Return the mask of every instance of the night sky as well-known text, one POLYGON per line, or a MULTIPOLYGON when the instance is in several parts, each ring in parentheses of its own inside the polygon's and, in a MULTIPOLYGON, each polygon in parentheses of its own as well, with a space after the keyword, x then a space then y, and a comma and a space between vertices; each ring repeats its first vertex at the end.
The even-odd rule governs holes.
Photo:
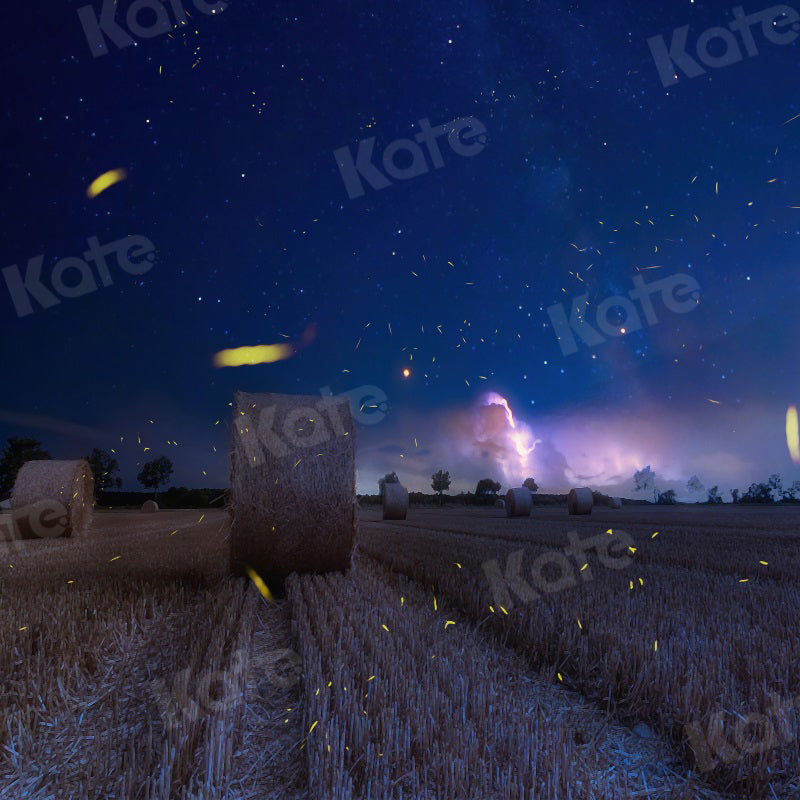
MULTIPOLYGON (((357 424, 358 490, 375 492, 377 476, 394 469, 411 490, 428 490, 432 471, 449 469, 455 493, 491 476, 508 488, 532 474, 545 492, 581 485, 633 497, 633 471, 651 464, 659 489, 674 488, 686 499, 689 475, 727 492, 780 472, 786 484, 800 477, 786 444, 786 407, 800 402, 798 319, 800 200, 800 64, 797 42, 770 42, 760 24, 707 42, 705 65, 697 52, 704 31, 733 22, 733 5, 726 2, 604 3, 513 2, 387 3, 228 2, 138 0, 137 36, 124 19, 131 2, 106 3, 119 46, 100 30, 106 53, 93 54, 91 21, 104 15, 102 2, 60 2, 5 9, 1 317, 3 360, 0 436, 33 435, 57 458, 84 457, 94 446, 117 451, 124 489, 136 490, 140 464, 162 454, 175 462, 172 485, 226 487, 234 391, 338 394, 375 386, 388 399, 357 424), (84 281, 81 296, 59 297, 53 287, 55 263, 132 236, 153 242, 155 259, 126 271, 110 256, 106 274, 63 269, 63 287, 84 281), (214 354, 229 347, 297 342, 291 358, 254 366, 216 367, 214 354), (677 81, 665 86, 648 40, 690 26, 677 81), (373 138, 371 184, 351 198, 340 151, 373 138), (569 320, 574 302, 596 338, 591 346, 576 335, 573 351, 558 340, 554 316, 569 320), (673 297, 643 293, 653 306, 629 298, 637 280, 683 282, 673 297), (114 168, 126 177, 90 199, 86 187, 114 168), (426 144, 408 145, 425 125, 438 130, 438 157, 426 144), (27 292, 18 285, 41 257, 41 288, 27 292), (518 426, 512 429, 498 397, 506 398, 518 426), (156 5, 171 28, 158 33, 156 5), (174 25, 182 1, 188 24, 174 25)), ((786 20, 767 25, 772 39, 797 36, 786 20)), ((772 18, 768 5, 750 2, 744 12, 772 18)))

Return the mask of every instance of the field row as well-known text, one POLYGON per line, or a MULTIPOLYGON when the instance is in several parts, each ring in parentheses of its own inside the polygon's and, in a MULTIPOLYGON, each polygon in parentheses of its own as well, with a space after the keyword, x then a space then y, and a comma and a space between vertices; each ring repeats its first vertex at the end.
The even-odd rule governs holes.
POLYGON ((642 753, 631 732, 607 723, 604 715, 562 691, 536 686, 520 658, 485 637, 448 600, 358 554, 349 575, 291 576, 289 586, 295 634, 304 664, 303 696, 310 793, 312 800, 349 800, 353 798, 495 800, 595 798, 606 800, 641 797, 695 800, 703 796, 694 782, 676 780, 654 753, 642 753))
POLYGON ((749 797, 793 796, 800 772, 800 726, 792 699, 800 696, 800 680, 796 668, 800 654, 800 641, 792 635, 800 609, 800 585, 784 564, 797 560, 796 545, 787 537, 753 544, 745 560, 767 551, 772 559, 770 572, 744 584, 735 574, 741 534, 721 532, 712 539, 682 531, 662 530, 655 539, 647 526, 633 525, 607 533, 601 524, 563 520, 560 534, 548 524, 502 519, 461 521, 465 532, 426 530, 410 519, 408 525, 365 522, 362 515, 359 547, 388 566, 428 586, 484 628, 525 655, 533 667, 557 672, 560 682, 607 706, 623 721, 643 720, 664 734, 713 787, 746 792, 749 797), (777 700, 782 701, 781 737, 764 747, 764 734, 746 721, 769 715, 777 700), (580 529, 570 544, 569 529, 580 529), (584 546, 593 536, 597 546, 584 546))

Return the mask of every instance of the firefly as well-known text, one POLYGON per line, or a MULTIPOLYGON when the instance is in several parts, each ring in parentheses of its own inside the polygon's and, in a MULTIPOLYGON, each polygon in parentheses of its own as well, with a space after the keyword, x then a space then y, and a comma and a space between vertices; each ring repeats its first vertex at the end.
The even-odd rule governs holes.
POLYGON ((800 464, 800 435, 798 432, 798 412, 796 406, 790 405, 787 410, 786 419, 786 433, 787 443, 791 458, 796 463, 800 464))
POLYGON ((408 378, 410 375, 410 371, 408 368, 404 368, 402 373, 405 378, 408 378))

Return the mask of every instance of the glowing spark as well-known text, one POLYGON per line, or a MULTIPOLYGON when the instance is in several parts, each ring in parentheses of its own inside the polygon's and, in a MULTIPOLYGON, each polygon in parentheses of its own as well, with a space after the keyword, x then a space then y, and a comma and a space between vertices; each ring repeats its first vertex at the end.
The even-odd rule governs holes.
POLYGON ((269 589, 260 576, 250 567, 246 565, 246 572, 263 597, 270 602, 273 602, 273 597, 269 589))
POLYGON ((410 371, 408 368, 404 368, 402 373, 405 378, 406 376, 406 378, 410 376, 410 371))
POLYGON ((219 351, 214 356, 214 367, 231 367, 275 362, 288 359, 294 355, 295 349, 293 345, 281 343, 267 345, 247 346, 219 351))
POLYGON ((798 431, 798 412, 796 406, 790 405, 787 410, 786 419, 786 429, 787 445, 792 459, 795 463, 800 464, 800 435, 798 431))
POLYGON ((308 346, 315 339, 317 328, 316 323, 310 323, 303 332, 298 343, 283 343, 264 345, 248 346, 223 350, 214 354, 213 363, 217 367, 251 365, 265 363, 271 363, 290 358, 302 347, 308 346))
POLYGON ((96 197, 101 193, 111 186, 123 180, 127 177, 127 172, 123 169, 113 169, 102 174, 93 181, 87 188, 86 192, 88 198, 92 199, 96 197))

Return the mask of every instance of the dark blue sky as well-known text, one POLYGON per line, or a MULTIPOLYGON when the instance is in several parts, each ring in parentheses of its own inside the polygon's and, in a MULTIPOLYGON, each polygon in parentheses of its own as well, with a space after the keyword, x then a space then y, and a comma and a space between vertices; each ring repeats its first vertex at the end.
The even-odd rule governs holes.
MULTIPOLYGON (((165 454, 175 462, 174 484, 225 486, 234 390, 316 393, 376 385, 389 397, 387 418, 359 430, 359 488, 369 490, 378 474, 395 469, 412 488, 423 489, 433 469, 449 468, 457 490, 488 473, 510 485, 533 473, 545 488, 558 489, 577 481, 628 492, 633 470, 650 463, 665 486, 682 487, 691 473, 726 490, 781 472, 789 482, 800 476, 787 451, 783 423, 787 406, 800 400, 797 342, 800 121, 797 45, 768 41, 757 22, 750 28, 757 52, 748 56, 741 33, 730 33, 743 58, 715 67, 701 64, 697 39, 733 20, 732 4, 717 2, 568 4, 505 2, 339 4, 231 2, 212 16, 191 0, 169 0, 161 11, 172 22, 182 2, 189 24, 148 38, 130 34, 123 0, 113 17, 133 43, 95 57, 80 19, 103 15, 101 0, 9 9, 4 63, 2 266, 20 270, 43 255, 42 282, 52 295, 52 268, 62 258, 83 256, 93 236, 103 245, 132 236, 147 237, 157 249, 154 266, 137 276, 110 262, 108 285, 46 306, 32 298, 32 313, 19 316, 8 271, 0 281, 0 328, 4 359, 0 436, 34 435, 59 458, 83 456, 93 447, 116 448, 128 489, 144 459, 165 454), (419 175, 350 199, 333 151, 375 136, 373 162, 380 171, 386 147, 419 134, 421 119, 437 127, 470 116, 487 130, 479 153, 461 156, 440 136, 442 166, 433 169, 428 152, 419 175), (697 284, 691 310, 675 311, 653 294, 654 324, 637 303, 640 326, 607 305, 606 332, 596 323, 598 306, 613 296, 629 297, 636 275, 650 282, 687 276, 697 284), (212 355, 223 348, 296 340, 314 323, 315 340, 285 362, 216 369, 212 355), (686 55, 705 72, 664 87, 647 39, 688 26, 686 55), (501 394, 539 442, 524 463, 514 463, 503 420, 480 410, 489 390, 501 394), (568 319, 575 300, 600 339, 565 353, 554 332, 555 303, 568 319), (85 189, 98 175, 116 167, 127 170, 127 178, 90 200, 85 189)), ((708 65, 725 49, 719 36, 708 44, 708 65)), ((142 10, 137 20, 152 27, 156 12, 142 10)), ((750 3, 744 11, 760 15, 771 6, 750 3)))

